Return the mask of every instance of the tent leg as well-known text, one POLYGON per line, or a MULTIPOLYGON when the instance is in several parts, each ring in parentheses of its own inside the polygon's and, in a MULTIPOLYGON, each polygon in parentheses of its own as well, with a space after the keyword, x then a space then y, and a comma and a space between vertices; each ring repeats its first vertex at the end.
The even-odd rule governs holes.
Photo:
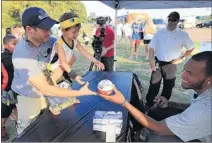
POLYGON ((117 42, 117 27, 116 23, 117 19, 117 11, 119 10, 115 9, 115 19, 114 17, 115 21, 114 20, 115 24, 115 33, 114 46, 114 61, 115 59, 114 66, 114 71, 116 71, 116 63, 117 59, 116 61, 116 56, 117 42))

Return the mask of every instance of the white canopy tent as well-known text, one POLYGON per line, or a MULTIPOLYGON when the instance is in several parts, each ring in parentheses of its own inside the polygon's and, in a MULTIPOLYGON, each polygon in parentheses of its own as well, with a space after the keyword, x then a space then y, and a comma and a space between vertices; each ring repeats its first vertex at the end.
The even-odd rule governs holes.
MULTIPOLYGON (((201 0, 195 1, 191 0, 183 1, 170 1, 150 0, 131 1, 121 0, 113 0, 109 1, 101 1, 101 2, 110 7, 115 9, 115 22, 117 18, 117 11, 120 9, 165 9, 182 8, 196 8, 211 7, 212 5, 212 1, 205 1, 201 0)), ((116 54, 117 40, 117 36, 115 36, 114 51, 114 57, 116 60, 116 54)), ((117 33, 117 27, 115 24, 115 33, 117 33)), ((114 64, 114 70, 116 70, 115 63, 114 64)))

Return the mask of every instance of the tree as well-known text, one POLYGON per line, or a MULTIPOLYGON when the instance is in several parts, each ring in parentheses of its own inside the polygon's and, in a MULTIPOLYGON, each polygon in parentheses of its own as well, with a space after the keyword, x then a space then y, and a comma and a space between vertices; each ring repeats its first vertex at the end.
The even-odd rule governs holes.
POLYGON ((96 20, 96 16, 95 12, 91 12, 88 17, 88 21, 90 22, 94 22, 96 20))
POLYGON ((84 5, 82 2, 78 1, 52 1, 50 0, 46 1, 3 1, 2 4, 2 26, 3 28, 10 27, 16 24, 21 25, 21 16, 25 8, 32 7, 34 6, 39 7, 45 10, 49 16, 57 20, 58 20, 61 15, 66 12, 70 12, 70 9, 77 13, 82 21, 85 21, 87 18, 86 10, 84 5))

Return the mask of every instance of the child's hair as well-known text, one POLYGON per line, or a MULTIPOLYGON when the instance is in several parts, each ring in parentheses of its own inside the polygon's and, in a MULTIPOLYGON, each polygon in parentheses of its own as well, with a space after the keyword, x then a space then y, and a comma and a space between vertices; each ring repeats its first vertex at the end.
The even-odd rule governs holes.
POLYGON ((17 24, 12 27, 14 28, 21 28, 21 26, 17 24))
MULTIPOLYGON (((64 21, 72 18, 77 18, 75 17, 79 18, 79 17, 76 13, 72 12, 66 12, 68 13, 64 13, 59 19, 59 21, 60 23, 64 21)), ((81 23, 77 24, 73 26, 72 27, 76 27, 81 28, 81 24, 79 24, 81 23)), ((71 27, 69 27, 64 29, 66 30, 65 31, 69 30, 71 27)))
POLYGON ((9 43, 10 42, 12 41, 10 40, 16 39, 16 37, 10 34, 9 36, 9 34, 7 35, 3 38, 3 44, 5 45, 9 43))

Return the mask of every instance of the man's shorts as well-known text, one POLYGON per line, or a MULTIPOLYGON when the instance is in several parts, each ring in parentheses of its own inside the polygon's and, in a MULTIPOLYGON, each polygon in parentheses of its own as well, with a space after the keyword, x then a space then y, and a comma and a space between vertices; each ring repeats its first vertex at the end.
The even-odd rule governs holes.
POLYGON ((40 113, 43 108, 44 110, 47 106, 46 101, 44 97, 40 98, 31 98, 24 96, 22 96, 18 95, 17 97, 18 103, 16 105, 17 107, 18 117, 17 132, 19 136, 32 122, 33 122, 40 113))
POLYGON ((151 40, 144 40, 143 43, 145 44, 149 44, 151 40))
POLYGON ((12 104, 8 106, 2 103, 1 104, 1 118, 8 118, 12 112, 12 110, 16 108, 16 105, 12 104))

